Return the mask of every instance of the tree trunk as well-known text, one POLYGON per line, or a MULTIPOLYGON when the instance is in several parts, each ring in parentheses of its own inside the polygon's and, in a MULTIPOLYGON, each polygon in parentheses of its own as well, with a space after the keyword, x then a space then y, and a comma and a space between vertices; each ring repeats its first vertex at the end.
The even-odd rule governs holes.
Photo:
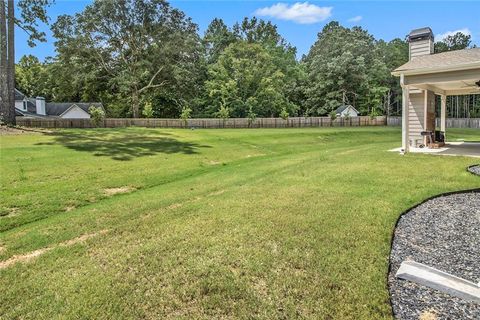
POLYGON ((132 92, 132 110, 133 118, 139 118, 139 103, 140 105, 139 99, 139 95, 138 90, 134 89, 132 92))
POLYGON ((8 76, 7 75, 7 38, 5 2, 4 0, 0 0, 0 122, 8 122, 9 110, 9 99, 7 81, 8 76))
POLYGON ((7 122, 12 125, 16 125, 15 112, 15 54, 14 31, 15 27, 14 10, 14 0, 8 0, 8 15, 7 20, 8 36, 8 40, 7 44, 8 48, 7 75, 7 79, 8 101, 9 101, 8 108, 9 113, 8 114, 7 122))

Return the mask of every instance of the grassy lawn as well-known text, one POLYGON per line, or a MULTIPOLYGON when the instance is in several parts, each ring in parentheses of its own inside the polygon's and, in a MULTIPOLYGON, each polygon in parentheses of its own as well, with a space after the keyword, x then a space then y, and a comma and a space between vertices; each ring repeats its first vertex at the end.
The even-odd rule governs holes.
MULTIPOLYGON (((411 154, 404 157, 386 150, 398 147, 401 140, 399 128, 266 129, 240 130, 184 130, 127 128, 123 129, 64 130, 49 134, 32 134, 1 137, 0 261, 18 261, 0 269, 0 318, 46 319, 69 318, 121 319, 200 318, 251 318, 390 319, 391 315, 386 280, 391 235, 397 218, 402 211, 430 196, 443 192, 480 187, 480 180, 464 169, 480 159, 411 154)), ((449 139, 480 140, 480 130, 448 130, 449 139)))

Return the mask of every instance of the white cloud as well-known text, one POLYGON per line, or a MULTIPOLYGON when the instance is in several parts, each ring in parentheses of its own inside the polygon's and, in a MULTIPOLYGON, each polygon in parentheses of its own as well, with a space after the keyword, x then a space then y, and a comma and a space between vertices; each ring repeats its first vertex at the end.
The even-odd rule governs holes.
POLYGON ((460 32, 466 35, 472 35, 472 32, 467 28, 462 28, 464 29, 460 29, 446 32, 441 34, 437 34, 435 37, 435 41, 441 41, 445 39, 446 37, 455 35, 456 33, 460 32))
POLYGON ((359 15, 354 17, 353 17, 349 19, 348 18, 348 22, 352 22, 355 23, 360 21, 364 18, 363 17, 359 15))
POLYGON ((332 14, 332 7, 320 7, 316 5, 306 2, 302 3, 298 2, 291 5, 284 3, 278 3, 271 6, 257 9, 254 13, 255 15, 275 18, 283 20, 293 21, 297 23, 304 24, 311 24, 323 21, 329 18, 332 14))

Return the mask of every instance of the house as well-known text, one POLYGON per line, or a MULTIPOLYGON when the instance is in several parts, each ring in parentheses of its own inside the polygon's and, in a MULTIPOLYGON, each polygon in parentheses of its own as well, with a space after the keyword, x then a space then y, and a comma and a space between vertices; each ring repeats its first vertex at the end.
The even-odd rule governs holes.
POLYGON ((44 98, 40 97, 33 98, 29 98, 17 89, 15 89, 15 108, 16 116, 32 117, 36 118, 41 117, 53 117, 69 119, 90 119, 89 107, 93 106, 104 110, 102 103, 89 103, 67 102, 62 103, 50 102, 46 102, 44 98))
POLYGON ((342 117, 354 117, 358 116, 359 113, 353 106, 349 105, 343 105, 338 108, 335 110, 337 116, 342 117))
POLYGON ((411 148, 427 145, 432 140, 445 140, 446 122, 446 100, 448 95, 459 95, 480 94, 480 48, 474 48, 434 54, 434 38, 432 30, 428 27, 413 30, 408 36, 409 48, 409 61, 392 72, 393 76, 399 76, 403 94, 402 105, 402 152, 409 152, 411 148), (441 96, 440 113, 440 128, 436 133, 435 112, 435 104, 436 96, 441 96))

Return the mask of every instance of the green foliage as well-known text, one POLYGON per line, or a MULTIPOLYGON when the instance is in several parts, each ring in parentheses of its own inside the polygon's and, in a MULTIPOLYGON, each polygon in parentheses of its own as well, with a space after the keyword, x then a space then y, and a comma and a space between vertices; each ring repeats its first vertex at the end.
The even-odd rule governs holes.
POLYGON ((253 108, 251 105, 249 108, 249 111, 247 115, 248 122, 249 128, 256 120, 257 116, 255 112, 254 113, 253 108))
POLYGON ((335 110, 333 110, 329 112, 329 115, 330 119, 332 122, 336 120, 337 118, 337 114, 335 110))
POLYGON ((223 119, 224 121, 230 117, 230 109, 224 105, 222 104, 219 110, 216 114, 217 117, 223 119))
POLYGON ((180 116, 180 120, 181 118, 184 122, 184 124, 186 127, 188 123, 188 119, 192 118, 191 117, 192 109, 190 107, 186 106, 185 105, 182 109, 180 116))
POLYGON ((198 78, 202 64, 200 60, 201 46, 200 39, 197 34, 197 26, 179 10, 171 8, 169 4, 162 0, 138 1, 97 1, 90 4, 81 12, 73 16, 65 15, 59 17, 52 28, 56 41, 57 58, 60 63, 60 69, 78 78, 73 84, 78 88, 94 88, 98 85, 97 93, 109 93, 112 100, 130 104, 132 117, 138 117, 141 101, 148 100, 149 96, 161 97, 167 93, 175 96, 173 100, 192 100, 195 95, 198 78))
POLYGON ((289 113, 286 108, 287 107, 283 107, 280 113, 280 117, 284 120, 288 120, 289 114, 289 113))
POLYGON ((146 118, 152 118, 154 113, 153 111, 152 104, 151 102, 146 102, 142 111, 143 116, 146 118))
POLYGON ((457 32, 456 34, 447 36, 446 38, 441 41, 436 42, 434 46, 435 53, 439 53, 449 51, 460 50, 468 48, 471 46, 471 35, 468 35, 461 32, 457 32))
POLYGON ((322 108, 329 112, 333 110, 341 103, 352 105, 361 112, 367 112, 368 108, 367 96, 378 87, 383 85, 389 77, 389 71, 384 61, 380 50, 376 45, 374 37, 360 27, 346 28, 341 26, 336 22, 331 22, 324 27, 305 60, 308 77, 307 85, 305 89, 307 106, 311 109, 318 110, 322 108))
POLYGON ((208 95, 209 104, 217 108, 222 105, 230 107, 232 117, 245 117, 251 107, 258 116, 278 116, 282 107, 287 106, 290 110, 295 110, 296 106, 290 102, 286 94, 285 88, 286 74, 276 62, 275 58, 260 44, 238 41, 227 48, 220 56, 217 62, 208 67, 208 79, 205 84, 208 95))
POLYGON ((89 108, 90 117, 92 124, 96 127, 98 127, 103 121, 105 117, 105 113, 102 108, 91 106, 89 108))

